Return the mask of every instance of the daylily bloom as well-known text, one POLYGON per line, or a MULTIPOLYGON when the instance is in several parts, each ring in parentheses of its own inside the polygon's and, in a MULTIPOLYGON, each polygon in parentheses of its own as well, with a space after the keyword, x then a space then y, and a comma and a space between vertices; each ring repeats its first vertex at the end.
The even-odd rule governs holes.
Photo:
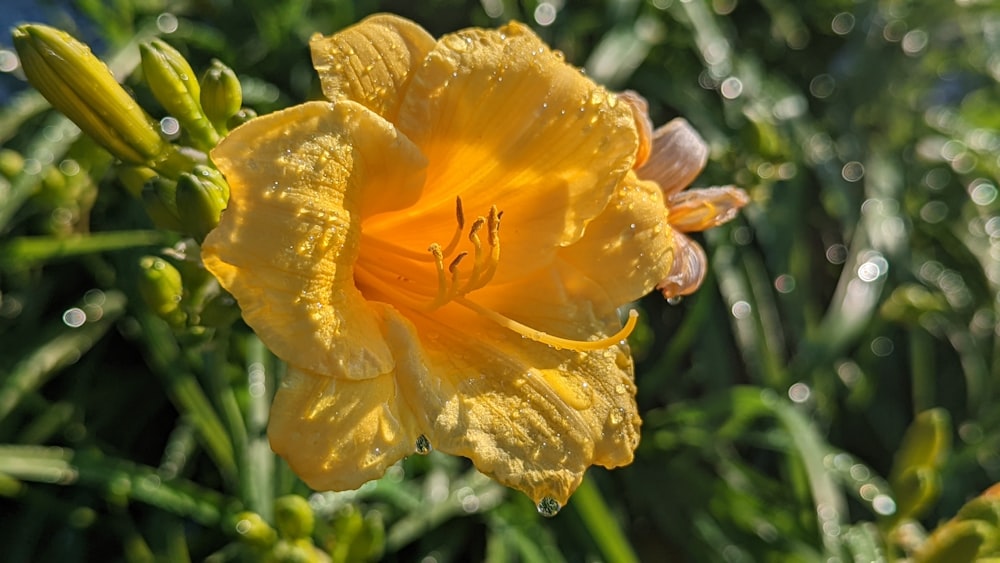
POLYGON ((708 262, 703 248, 684 233, 704 231, 730 221, 750 201, 746 192, 732 186, 714 187, 683 191, 704 169, 709 156, 708 145, 684 118, 676 118, 653 131, 646 100, 634 92, 625 92, 619 96, 633 107, 640 136, 640 147, 635 166, 635 175, 639 180, 657 183, 665 198, 668 214, 667 220, 673 232, 673 256, 670 271, 656 286, 667 299, 692 294, 701 285, 707 271, 708 262))
POLYGON ((497 30, 469 29, 435 40, 414 22, 380 14, 329 37, 314 36, 310 47, 327 101, 307 103, 254 119, 232 131, 210 155, 232 187, 229 205, 202 248, 206 266, 239 301, 245 320, 289 367, 272 406, 269 436, 272 446, 312 488, 345 490, 382 475, 387 467, 406 455, 437 450, 470 458, 479 470, 529 495, 549 513, 567 500, 591 464, 614 467, 630 463, 640 435, 632 363, 625 340, 637 320, 634 311, 623 328, 617 309, 646 294, 671 273, 675 240, 660 186, 635 176, 640 142, 633 106, 589 80, 524 26, 514 22, 497 30))

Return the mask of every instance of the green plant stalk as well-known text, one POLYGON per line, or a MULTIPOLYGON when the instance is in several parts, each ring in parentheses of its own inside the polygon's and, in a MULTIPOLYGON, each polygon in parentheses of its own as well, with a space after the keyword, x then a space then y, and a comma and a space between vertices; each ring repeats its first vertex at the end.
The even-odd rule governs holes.
POLYGON ((135 231, 114 231, 67 237, 30 236, 13 238, 0 245, 0 267, 26 267, 47 261, 70 258, 88 254, 141 247, 168 245, 177 237, 166 232, 151 230, 137 230, 135 231))
POLYGON ((190 518, 205 525, 213 525, 220 522, 223 510, 229 502, 216 491, 204 488, 190 481, 178 480, 162 481, 155 469, 92 452, 77 452, 68 448, 12 445, 0 445, 0 473, 23 480, 64 485, 80 484, 100 489, 151 505, 181 517, 190 518))
POLYGON ((142 334, 146 340, 147 358, 154 372, 161 378, 171 400, 181 414, 188 417, 198 432, 201 442, 227 482, 234 485, 238 482, 238 475, 233 444, 223 424, 204 391, 193 374, 176 366, 183 363, 176 339, 164 321, 147 314, 140 313, 136 316, 143 328, 142 334))
POLYGON ((245 509, 259 513, 260 497, 256 488, 256 481, 253 477, 256 469, 248 458, 248 437, 245 421, 232 386, 227 380, 225 370, 230 336, 227 330, 219 330, 215 336, 215 342, 211 351, 199 357, 205 366, 205 378, 209 395, 220 416, 232 446, 238 475, 237 483, 240 497, 245 509))
POLYGON ((605 561, 613 561, 623 563, 638 563, 639 560, 624 533, 592 479, 585 477, 574 494, 570 506, 578 513, 590 535, 600 549, 605 561))
POLYGON ((271 521, 273 517, 273 508, 276 482, 275 475, 275 454, 271 451, 266 432, 274 386, 273 367, 273 357, 256 335, 248 334, 245 338, 247 362, 248 405, 246 415, 246 428, 247 440, 244 464, 252 470, 247 479, 254 492, 255 500, 259 506, 252 509, 271 521), (250 380, 253 371, 259 367, 263 370, 264 380, 263 391, 258 393, 251 386, 254 382, 250 380))

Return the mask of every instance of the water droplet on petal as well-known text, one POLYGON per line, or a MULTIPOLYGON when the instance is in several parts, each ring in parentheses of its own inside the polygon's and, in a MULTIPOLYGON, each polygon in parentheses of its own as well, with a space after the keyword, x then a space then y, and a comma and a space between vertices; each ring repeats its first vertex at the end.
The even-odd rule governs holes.
POLYGON ((560 511, 561 507, 560 503, 552 497, 544 497, 537 503, 537 509, 538 513, 545 517, 550 518, 555 516, 560 511))
POLYGON ((425 435, 421 434, 416 441, 415 448, 415 452, 420 455, 426 455, 430 453, 433 449, 429 439, 425 435))
POLYGON ((670 305, 674 306, 678 305, 683 301, 683 297, 681 296, 672 296, 668 298, 667 299, 667 303, 670 305))

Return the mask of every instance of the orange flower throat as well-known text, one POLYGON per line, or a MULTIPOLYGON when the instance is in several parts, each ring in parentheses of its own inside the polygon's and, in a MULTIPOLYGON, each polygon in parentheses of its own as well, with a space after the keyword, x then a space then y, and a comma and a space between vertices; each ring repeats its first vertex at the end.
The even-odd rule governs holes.
POLYGON ((606 349, 625 340, 637 324, 638 313, 630 309, 628 320, 623 328, 611 336, 591 341, 583 341, 561 338, 527 326, 469 300, 466 295, 489 284, 496 273, 500 258, 500 226, 503 213, 493 204, 486 216, 479 216, 470 226, 467 237, 472 249, 457 252, 465 227, 465 216, 461 198, 456 199, 456 227, 449 243, 444 248, 438 242, 430 243, 426 253, 415 252, 361 231, 361 248, 355 268, 355 282, 364 294, 377 293, 388 303, 424 313, 432 312, 449 303, 456 303, 523 337, 557 348, 581 351, 606 349), (471 269, 460 267, 471 254, 471 269), (481 233, 486 230, 486 243, 484 246, 481 233), (433 272, 427 266, 432 263, 434 267, 433 272))

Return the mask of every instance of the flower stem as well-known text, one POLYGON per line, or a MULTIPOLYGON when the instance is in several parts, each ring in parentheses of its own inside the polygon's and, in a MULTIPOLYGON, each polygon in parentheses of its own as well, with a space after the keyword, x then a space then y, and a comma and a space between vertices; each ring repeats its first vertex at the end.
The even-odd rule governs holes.
POLYGON ((639 561, 629 542, 592 479, 585 477, 581 484, 572 497, 572 502, 568 505, 574 508, 583 521, 585 526, 601 551, 604 560, 625 563, 635 563, 639 561))

